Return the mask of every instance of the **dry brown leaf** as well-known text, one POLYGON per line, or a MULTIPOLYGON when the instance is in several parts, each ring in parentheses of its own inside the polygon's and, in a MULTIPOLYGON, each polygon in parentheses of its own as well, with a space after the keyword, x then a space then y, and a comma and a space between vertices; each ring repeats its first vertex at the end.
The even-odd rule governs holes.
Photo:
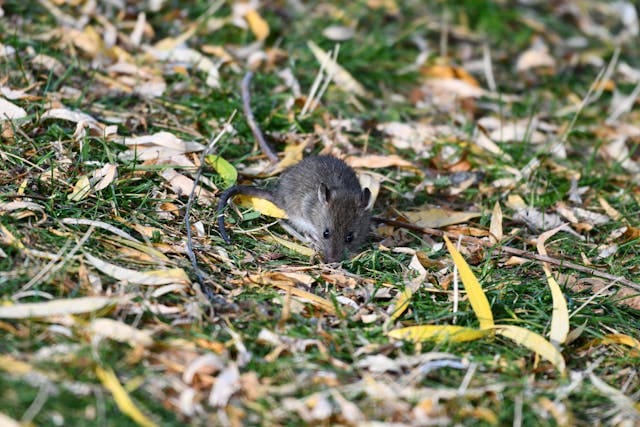
POLYGON ((483 214, 476 212, 458 212, 440 208, 431 208, 418 211, 407 211, 401 213, 412 223, 421 227, 438 228, 450 225, 468 222, 471 219, 479 217, 483 214))
POLYGON ((345 159, 345 162, 353 168, 370 168, 370 169, 391 167, 394 166, 408 168, 415 168, 415 166, 410 162, 401 158, 397 155, 366 155, 364 156, 350 156, 345 159))
MULTIPOLYGON (((166 168, 159 175, 164 179, 165 179, 174 193, 181 197, 187 197, 190 195, 194 185, 193 179, 179 173, 174 168, 166 168)), ((197 201, 206 204, 212 204, 216 197, 209 191, 198 185, 195 192, 197 201)))
POLYGON ((133 327, 120 321, 108 318, 98 318, 91 321, 88 327, 88 330, 94 337, 107 338, 120 342, 125 342, 132 346, 140 345, 144 347, 150 346, 153 342, 151 336, 154 331, 146 330, 141 330, 133 327))
POLYGON ((270 32, 269 26, 267 22, 260 15, 255 9, 249 9, 244 16, 251 30, 254 34, 258 40, 265 40, 268 36, 270 32))
POLYGON ((109 263, 91 255, 86 252, 84 255, 88 262, 103 273, 118 280, 125 281, 132 283, 143 285, 154 286, 178 283, 179 284, 189 284, 190 280, 184 270, 180 268, 158 270, 142 271, 132 270, 109 263))

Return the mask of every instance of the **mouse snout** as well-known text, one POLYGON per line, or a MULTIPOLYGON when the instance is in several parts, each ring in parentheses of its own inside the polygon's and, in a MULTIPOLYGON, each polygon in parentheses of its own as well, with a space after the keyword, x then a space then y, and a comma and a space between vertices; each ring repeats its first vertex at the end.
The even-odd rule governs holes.
POLYGON ((325 263, 330 263, 339 262, 343 260, 345 256, 344 250, 339 248, 333 247, 326 247, 323 253, 322 257, 325 263))

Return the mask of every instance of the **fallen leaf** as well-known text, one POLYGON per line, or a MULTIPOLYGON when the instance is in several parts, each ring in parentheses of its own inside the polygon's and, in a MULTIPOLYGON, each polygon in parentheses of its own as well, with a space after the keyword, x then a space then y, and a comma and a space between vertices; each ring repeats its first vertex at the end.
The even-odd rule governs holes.
MULTIPOLYGON (((551 324, 549 335, 552 343, 558 345, 565 343, 569 332, 569 315, 566 300, 559 285, 552 276, 550 265, 545 262, 543 268, 552 296, 553 306, 551 324)), ((565 227, 561 226, 543 233, 539 236, 536 243, 538 252, 544 256, 548 256, 545 246, 546 241, 565 227)))
POLYGON ((351 156, 346 158, 345 161, 348 165, 354 168, 384 168, 394 166, 408 168, 415 168, 415 166, 410 162, 401 158, 397 155, 366 155, 362 156, 351 156))
POLYGON ((270 32, 269 25, 260 15, 255 9, 251 9, 247 11, 244 17, 248 23, 249 27, 254 34, 258 40, 265 40, 268 36, 270 32))
POLYGON ((448 250, 453 259, 454 263, 458 269, 460 274, 460 278, 466 291, 469 301, 480 324, 480 329, 492 328, 494 325, 493 317, 489 303, 485 294, 479 282, 462 256, 448 238, 445 235, 444 239, 448 250))
POLYGON ((357 95, 363 97, 368 97, 368 93, 362 85, 346 70, 335 61, 326 52, 316 45, 312 40, 307 41, 307 45, 314 55, 317 61, 327 69, 328 74, 337 85, 343 90, 348 93, 357 95))
POLYGON ((489 236, 492 243, 496 244, 502 241, 503 237, 503 232, 502 219, 503 221, 502 211, 499 202, 497 201, 494 206, 493 212, 492 213, 489 232, 490 234, 489 236))
POLYGON ((482 216, 482 214, 478 212, 457 212, 445 209, 437 208, 431 208, 418 211, 406 211, 401 213, 412 223, 421 227, 438 228, 460 223, 464 223, 471 219, 482 216))
POLYGON ((26 110, 14 104, 0 96, 0 121, 5 120, 11 120, 23 118, 27 116, 26 110))
POLYGON ((98 378, 104 387, 111 392, 117 405, 120 410, 134 421, 137 425, 144 427, 153 427, 157 425, 153 422, 142 413, 135 405, 128 393, 120 383, 114 372, 110 369, 104 369, 100 366, 96 366, 95 371, 98 378))
POLYGON ((271 202, 265 199, 259 198, 254 196, 250 196, 239 194, 233 198, 234 204, 247 208, 251 208, 259 212, 264 215, 275 218, 287 218, 285 211, 284 211, 271 202))
POLYGON ((88 175, 83 175, 78 178, 76 183, 73 188, 72 193, 68 197, 69 201, 77 202, 83 200, 88 197, 91 191, 91 184, 88 175))
POLYGON ((396 329, 388 332, 387 335, 392 338, 410 341, 416 343, 431 340, 438 342, 463 342, 476 340, 490 335, 492 333, 487 329, 477 329, 453 325, 420 325, 396 329))
POLYGON ((190 284, 190 279, 184 270, 180 268, 158 270, 140 271, 132 270, 109 263, 91 255, 85 252, 84 255, 88 262, 103 273, 117 280, 125 281, 136 284, 153 286, 177 283, 186 284, 190 284))
POLYGON ((116 341, 130 344, 132 346, 140 345, 144 347, 150 346, 153 342, 151 336, 154 331, 146 330, 140 330, 120 321, 108 318, 98 318, 92 320, 88 327, 89 332, 94 336, 111 339, 116 341))
POLYGON ((216 155, 208 155, 205 159, 206 162, 213 167, 223 180, 226 187, 230 187, 236 183, 238 174, 237 171, 233 165, 226 160, 220 156, 216 155))
POLYGON ((311 257, 315 254, 314 250, 308 247, 279 237, 274 235, 264 237, 264 241, 271 241, 281 245, 295 252, 307 257, 311 257))
POLYGON ((559 351, 548 341, 540 335, 527 329, 511 325, 495 325, 493 327, 498 335, 502 335, 527 348, 533 351, 540 356, 554 365, 563 376, 566 369, 564 359, 559 351))
POLYGON ((24 303, 0 307, 0 318, 23 319, 21 318, 44 317, 71 314, 80 314, 94 312, 119 301, 116 299, 105 297, 81 297, 79 298, 58 299, 44 302, 24 303))

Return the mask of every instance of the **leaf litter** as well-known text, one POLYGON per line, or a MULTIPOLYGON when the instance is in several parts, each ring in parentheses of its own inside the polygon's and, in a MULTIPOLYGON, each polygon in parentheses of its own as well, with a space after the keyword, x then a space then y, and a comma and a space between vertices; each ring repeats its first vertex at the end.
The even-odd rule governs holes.
MULTIPOLYGON (((85 396, 87 387, 108 392, 122 422, 150 425, 216 422, 223 425, 314 423, 351 425, 380 424, 428 425, 517 423, 519 410, 541 422, 581 419, 596 423, 622 423, 637 419, 638 374, 632 362, 638 357, 638 304, 636 240, 637 171, 638 70, 631 41, 638 35, 638 15, 631 2, 520 6, 526 13, 500 16, 510 27, 526 29, 510 44, 490 35, 504 27, 498 22, 492 30, 474 28, 466 10, 451 14, 390 1, 369 1, 351 10, 326 1, 317 6, 292 3, 290 9, 251 2, 201 4, 180 14, 156 3, 127 6, 63 1, 40 1, 38 11, 21 13, 16 3, 1 4, 0 64, 6 72, 0 83, 1 162, 0 231, 1 329, 13 337, 3 358, 2 379, 21 393, 31 389, 28 373, 40 372, 48 385, 62 385, 85 406, 78 413, 70 402, 52 410, 50 398, 28 408, 12 395, 2 394, 2 420, 99 422, 102 415, 85 396), (378 225, 369 244, 349 262, 337 267, 317 264, 308 248, 281 235, 280 226, 264 231, 257 213, 243 218, 254 230, 232 247, 223 247, 213 227, 218 192, 236 182, 279 173, 313 151, 345 158, 372 190, 375 213, 393 221, 378 225), (256 116, 282 154, 278 166, 266 166, 240 120, 223 124, 238 105, 239 79, 248 66, 263 76, 253 92, 256 116), (197 180, 192 237, 198 264, 207 275, 206 287, 199 287, 185 255, 184 205, 197 180), (283 16, 318 28, 291 41, 281 28, 283 16), (49 369, 41 354, 66 344, 68 362, 49 369), (198 160, 209 139, 228 125, 228 132, 204 165, 198 160), (572 16, 571 39, 560 37, 552 19, 572 16), (442 252, 441 234, 462 236, 458 250, 445 238, 451 259, 442 252), (587 72, 592 81, 576 72, 574 85, 561 80, 567 69, 587 72), (380 45, 370 19, 382 19, 381 33, 389 32, 380 45), (506 247, 517 247, 529 257, 505 259, 506 247), (514 387, 525 373, 528 384, 514 387), (557 261, 539 265, 526 259, 557 261)), ((270 217, 283 218, 276 208, 250 198, 243 206, 270 217)))

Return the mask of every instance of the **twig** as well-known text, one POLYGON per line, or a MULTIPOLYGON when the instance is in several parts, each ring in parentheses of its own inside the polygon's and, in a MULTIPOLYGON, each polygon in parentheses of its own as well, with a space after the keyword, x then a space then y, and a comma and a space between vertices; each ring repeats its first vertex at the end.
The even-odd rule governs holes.
POLYGON ((269 159, 273 164, 278 163, 279 159, 277 154, 266 141, 261 131, 254 118, 250 102, 251 98, 250 91, 250 83, 253 75, 252 71, 248 71, 243 78, 241 86, 242 102, 244 115, 254 137, 258 143, 262 151, 269 159))
MULTIPOLYGON (((226 133, 231 122, 235 116, 236 112, 235 109, 223 126, 221 131, 213 138, 203 151, 200 158, 200 164, 194 178, 194 182, 185 209, 185 224, 187 236, 187 240, 186 244, 187 248, 187 255, 189 258, 192 265, 198 281, 201 287, 201 291, 206 293, 209 288, 204 285, 205 280, 204 276, 198 267, 196 258, 193 249, 190 219, 190 212, 193 201, 195 197, 195 193, 198 186, 198 183, 202 174, 205 162, 205 158, 216 144, 226 133)), ((211 299, 216 297, 208 294, 206 295, 211 299)))
POLYGON ((468 236, 458 233, 454 233, 432 228, 418 226, 413 224, 379 217, 373 217, 374 221, 423 233, 440 237, 459 238, 464 242, 494 249, 500 252, 509 254, 541 262, 547 262, 550 264, 582 272, 597 277, 618 282, 636 290, 640 291, 640 284, 634 282, 621 276, 616 276, 596 269, 583 266, 566 260, 558 259, 519 249, 508 246, 495 246, 491 242, 468 236))

